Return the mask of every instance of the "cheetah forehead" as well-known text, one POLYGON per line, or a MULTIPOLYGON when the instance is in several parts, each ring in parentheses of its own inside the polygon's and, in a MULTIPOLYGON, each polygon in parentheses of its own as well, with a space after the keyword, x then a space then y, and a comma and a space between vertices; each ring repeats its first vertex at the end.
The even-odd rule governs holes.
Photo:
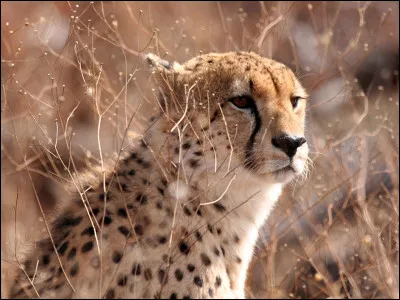
POLYGON ((182 80, 188 76, 196 79, 203 78, 214 78, 219 82, 219 78, 231 78, 233 83, 230 87, 233 94, 249 92, 249 85, 250 79, 257 81, 262 85, 272 79, 277 83, 286 86, 286 83, 290 83, 290 86, 296 89, 301 89, 301 85, 297 81, 296 77, 292 71, 285 65, 272 59, 266 58, 251 52, 230 52, 226 53, 211 53, 197 56, 191 59, 182 65, 182 80))
POLYGON ((245 95, 250 93, 250 89, 249 80, 246 75, 246 77, 241 78, 237 78, 233 80, 231 87, 231 95, 234 96, 238 96, 245 95))
POLYGON ((190 71, 198 71, 202 72, 210 70, 214 71, 220 68, 236 68, 239 66, 243 66, 245 71, 257 71, 263 73, 268 72, 267 68, 278 69, 288 69, 286 66, 272 59, 269 59, 252 52, 229 52, 225 53, 212 53, 200 55, 191 59, 183 64, 185 70, 190 71))
POLYGON ((229 52, 227 53, 212 53, 200 55, 191 59, 182 65, 181 80, 188 81, 204 80, 210 90, 214 90, 228 92, 231 97, 249 94, 253 95, 257 98, 265 99, 276 96, 308 98, 307 93, 298 80, 292 70, 283 64, 272 59, 266 58, 251 52, 229 52))

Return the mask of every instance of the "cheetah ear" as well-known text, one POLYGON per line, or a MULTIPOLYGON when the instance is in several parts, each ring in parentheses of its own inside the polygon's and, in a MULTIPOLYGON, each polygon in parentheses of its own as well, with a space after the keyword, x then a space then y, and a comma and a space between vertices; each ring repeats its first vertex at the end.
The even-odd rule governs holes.
POLYGON ((173 112, 176 112, 179 105, 177 102, 178 97, 175 95, 179 93, 179 89, 176 83, 178 75, 183 72, 183 68, 180 64, 175 62, 171 64, 171 63, 167 61, 152 53, 150 53, 145 56, 146 63, 151 67, 152 73, 154 77, 154 81, 157 92, 157 98, 162 111, 166 114, 173 114, 173 112))
POLYGON ((145 56, 145 58, 149 66, 160 71, 173 72, 177 72, 181 71, 182 67, 179 63, 175 62, 171 63, 169 61, 165 60, 164 60, 158 56, 152 53, 150 53, 145 56))

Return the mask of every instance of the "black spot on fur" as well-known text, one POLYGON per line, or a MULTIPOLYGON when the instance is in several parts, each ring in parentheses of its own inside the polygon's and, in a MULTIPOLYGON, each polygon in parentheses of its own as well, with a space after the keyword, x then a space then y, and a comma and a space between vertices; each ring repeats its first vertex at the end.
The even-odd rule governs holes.
POLYGON ((134 263, 132 269, 132 275, 134 275, 139 276, 141 273, 141 265, 138 263, 134 263))
POLYGON ((215 286, 218 287, 220 287, 222 282, 221 277, 220 276, 216 276, 215 286))
POLYGON ((209 288, 208 292, 210 297, 214 298, 212 297, 214 297, 214 292, 212 288, 209 288))
POLYGON ((185 215, 190 216, 192 216, 192 214, 190 210, 186 205, 183 209, 183 210, 185 214, 185 215))
POLYGON ((160 211, 163 207, 163 205, 161 201, 158 201, 156 204, 156 206, 160 211))
POLYGON ((60 220, 61 221, 57 223, 56 226, 57 229, 62 230, 66 227, 72 227, 76 226, 80 224, 83 218, 81 217, 83 216, 79 216, 77 217, 66 217, 60 220))
POLYGON ((213 204, 213 205, 215 209, 219 212, 225 212, 226 210, 226 209, 223 205, 218 202, 216 203, 213 204))
POLYGON ((121 187, 124 192, 128 192, 131 190, 128 189, 128 185, 124 183, 120 185, 122 186, 121 187))
POLYGON ((210 120, 211 123, 215 121, 219 113, 219 112, 217 109, 213 114, 212 118, 210 120))
POLYGON ((150 281, 151 280, 153 276, 152 277, 152 273, 151 269, 147 268, 149 269, 144 270, 144 277, 146 281, 150 281))
POLYGON ((157 189, 161 195, 164 195, 164 189, 159 187, 157 187, 157 189))
POLYGON ((179 244, 179 248, 180 252, 186 255, 188 255, 190 251, 189 248, 186 243, 182 242, 179 244))
POLYGON ((221 245, 221 250, 224 257, 225 255, 225 250, 221 245))
POLYGON ((124 276, 120 276, 118 280, 118 285, 120 286, 124 286, 128 283, 127 282, 128 279, 126 275, 122 275, 124 276))
POLYGON ((188 263, 187 268, 189 272, 193 272, 195 270, 195 266, 193 264, 189 264, 188 263))
POLYGON ((199 160, 195 159, 190 159, 189 162, 190 167, 195 168, 199 166, 199 160))
POLYGON ((170 264, 169 265, 173 263, 173 261, 172 257, 168 256, 170 255, 164 254, 162 255, 162 259, 166 264, 170 264))
POLYGON ((118 229, 121 234, 122 234, 126 237, 128 237, 130 233, 130 232, 127 227, 123 226, 119 226, 118 229))
POLYGON ((239 243, 240 241, 239 237, 235 234, 234 237, 234 241, 235 243, 239 243))
POLYGON ((106 299, 114 299, 115 297, 115 293, 114 289, 110 289, 110 291, 109 289, 106 295, 106 299))
POLYGON ((82 231, 81 236, 87 235, 90 236, 94 236, 94 230, 92 226, 89 226, 89 227, 82 231))
POLYGON ((118 216, 125 218, 129 217, 127 215, 126 209, 125 208, 121 208, 117 210, 119 211, 117 212, 118 216))
POLYGON ((209 257, 205 253, 201 253, 200 256, 202 262, 205 266, 209 266, 211 265, 211 261, 209 257))
POLYGON ((67 257, 69 261, 70 260, 72 260, 76 255, 76 253, 77 251, 75 247, 71 249, 67 257))
POLYGON ((199 287, 201 288, 203 286, 203 282, 201 278, 199 276, 195 276, 194 279, 194 284, 199 287))
POLYGON ((214 246, 213 251, 216 256, 219 256, 220 254, 220 252, 216 246, 215 248, 214 246))
POLYGON ((198 156, 202 156, 203 152, 202 154, 202 151, 197 151, 193 153, 194 155, 198 156))
POLYGON ((132 169, 128 172, 128 175, 133 176, 137 173, 134 171, 136 170, 132 169))
POLYGON ((200 232, 198 231, 196 231, 195 234, 196 240, 200 242, 202 241, 202 236, 200 232))
POLYGON ((93 210, 92 208, 93 215, 95 215, 96 216, 99 212, 99 208, 94 208, 93 210))
POLYGON ((117 251, 114 251, 112 257, 113 262, 117 264, 118 263, 121 261, 122 256, 121 252, 117 251))
POLYGON ((142 225, 138 224, 137 223, 134 227, 135 233, 138 235, 142 235, 144 234, 144 230, 142 225))
POLYGON ((109 225, 112 223, 112 218, 110 216, 106 215, 104 218, 104 225, 108 226, 109 225))
POLYGON ((147 196, 140 193, 139 193, 136 198, 136 201, 140 203, 142 205, 148 204, 147 203, 147 196))
POLYGON ((162 269, 161 268, 158 272, 157 276, 159 281, 162 285, 167 283, 168 281, 168 276, 164 270, 162 269))
POLYGON ((213 234, 214 232, 212 226, 209 224, 207 224, 207 228, 209 231, 209 232, 213 234))
POLYGON ((184 275, 182 271, 180 269, 176 269, 175 272, 175 276, 178 281, 181 281, 183 279, 183 275, 184 275))
POLYGON ((170 299, 177 299, 177 294, 176 293, 172 293, 170 296, 170 299))
POLYGON ((49 255, 45 255, 42 257, 42 261, 43 265, 48 265, 50 262, 50 257, 49 255))
POLYGON ((236 257, 236 262, 240 264, 242 263, 242 259, 240 257, 236 257))
POLYGON ((221 228, 217 228, 217 233, 219 236, 222 232, 221 228))
POLYGON ((191 147, 191 143, 189 142, 185 142, 182 146, 182 148, 186 150, 190 148, 191 147))
POLYGON ((93 248, 93 243, 94 242, 90 241, 86 243, 82 246, 81 250, 83 254, 84 253, 85 253, 89 251, 93 248))
POLYGON ((58 252, 60 255, 64 255, 64 254, 68 247, 68 241, 65 241, 60 247, 58 250, 58 252))
POLYGON ((158 239, 159 243, 161 244, 165 244, 167 242, 167 238, 164 236, 160 236, 158 239))
POLYGON ((70 275, 73 277, 77 274, 79 270, 79 265, 77 261, 71 268, 70 271, 70 275))
POLYGON ((140 141, 141 145, 142 148, 147 148, 147 144, 142 140, 140 141))

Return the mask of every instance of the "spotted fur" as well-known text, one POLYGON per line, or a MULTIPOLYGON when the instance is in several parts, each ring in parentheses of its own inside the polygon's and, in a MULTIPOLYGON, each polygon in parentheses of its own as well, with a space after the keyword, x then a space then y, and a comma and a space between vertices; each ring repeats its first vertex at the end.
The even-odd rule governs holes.
POLYGON ((290 100, 294 97, 306 98, 305 92, 292 72, 284 65, 253 53, 239 52, 220 54, 216 53, 198 56, 181 65, 164 61, 154 55, 148 55, 147 59, 152 68, 162 110, 159 115, 151 119, 152 124, 143 139, 125 153, 118 163, 115 173, 109 170, 104 184, 100 173, 89 173, 93 180, 89 181, 83 201, 76 192, 72 201, 62 209, 51 228, 54 239, 54 247, 49 239, 42 241, 24 264, 27 275, 32 276, 39 261, 33 285, 29 283, 24 272, 17 277, 10 293, 10 297, 79 298, 99 297, 106 298, 243 298, 246 275, 259 229, 268 216, 280 194, 283 184, 303 172, 307 153, 307 144, 299 146, 294 157, 288 158, 282 150, 272 146, 271 139, 278 135, 304 136, 305 99, 295 109, 290 100), (229 100, 240 96, 252 97, 250 109, 244 111, 235 108, 229 100))

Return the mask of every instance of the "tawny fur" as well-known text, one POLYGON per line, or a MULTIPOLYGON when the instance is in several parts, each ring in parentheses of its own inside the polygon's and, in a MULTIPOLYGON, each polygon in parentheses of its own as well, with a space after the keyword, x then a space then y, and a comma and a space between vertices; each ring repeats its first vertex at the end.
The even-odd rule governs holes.
POLYGON ((293 97, 306 98, 306 94, 292 72, 284 65, 251 53, 210 54, 199 56, 182 65, 168 63, 151 54, 146 58, 153 69, 161 110, 142 139, 123 154, 115 170, 109 169, 104 183, 101 174, 92 172, 91 178, 83 189, 88 191, 81 198, 77 192, 62 210, 52 226, 51 231, 65 274, 62 270, 50 240, 45 238, 25 263, 28 276, 33 276, 37 258, 39 263, 33 287, 22 272, 17 278, 11 292, 11 297, 34 297, 57 298, 243 298, 246 275, 259 230, 269 215, 281 192, 283 185, 304 171, 308 152, 307 143, 301 146, 292 160, 271 145, 271 138, 283 133, 304 137, 305 104, 303 99, 295 109, 292 102, 293 97), (257 113, 235 109, 227 100, 244 95, 251 96, 255 102, 257 113), (292 171, 283 169, 289 165, 293 166, 292 171))

